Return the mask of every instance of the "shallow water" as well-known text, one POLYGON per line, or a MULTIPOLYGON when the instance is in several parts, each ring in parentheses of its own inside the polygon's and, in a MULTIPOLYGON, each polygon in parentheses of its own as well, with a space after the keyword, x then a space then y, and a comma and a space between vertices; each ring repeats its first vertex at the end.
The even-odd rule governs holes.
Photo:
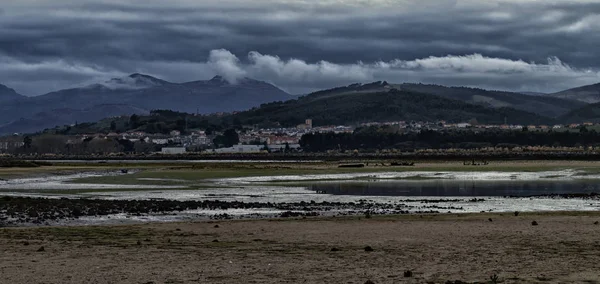
POLYGON ((470 197, 493 196, 511 196, 522 197, 540 195, 586 193, 600 192, 600 180, 576 179, 532 180, 500 180, 496 181, 484 180, 441 180, 398 180, 388 181, 384 180, 362 181, 327 181, 307 183, 306 185, 309 190, 324 194, 343 195, 386 196, 459 196, 470 197))

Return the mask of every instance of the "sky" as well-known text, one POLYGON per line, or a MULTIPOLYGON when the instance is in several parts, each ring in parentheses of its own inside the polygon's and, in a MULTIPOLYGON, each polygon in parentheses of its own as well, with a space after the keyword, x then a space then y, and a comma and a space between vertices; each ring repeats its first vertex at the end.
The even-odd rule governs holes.
POLYGON ((350 84, 384 80, 392 83, 415 82, 516 91, 549 92, 600 82, 600 1, 584 0, 282 0, 94 0, 18 0, 0 5, 0 83, 13 88, 23 95, 34 96, 57 90, 99 82, 133 73, 143 73, 174 82, 205 80, 219 74, 233 83, 244 77, 267 81, 293 94, 302 94, 316 90, 350 84))

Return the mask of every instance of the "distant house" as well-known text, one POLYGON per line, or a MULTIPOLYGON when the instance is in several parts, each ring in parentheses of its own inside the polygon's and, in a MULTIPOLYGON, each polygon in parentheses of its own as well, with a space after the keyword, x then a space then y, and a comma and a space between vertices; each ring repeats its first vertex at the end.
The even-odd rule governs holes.
POLYGON ((162 154, 182 154, 186 153, 186 148, 184 147, 163 147, 161 151, 162 154))
POLYGON ((9 140, 0 140, 0 150, 4 150, 5 151, 15 149, 23 146, 24 144, 25 143, 21 141, 17 141, 8 139, 9 140))
POLYGON ((152 139, 152 143, 154 144, 161 145, 165 145, 169 143, 169 140, 167 139, 162 138, 158 138, 156 139, 152 139))

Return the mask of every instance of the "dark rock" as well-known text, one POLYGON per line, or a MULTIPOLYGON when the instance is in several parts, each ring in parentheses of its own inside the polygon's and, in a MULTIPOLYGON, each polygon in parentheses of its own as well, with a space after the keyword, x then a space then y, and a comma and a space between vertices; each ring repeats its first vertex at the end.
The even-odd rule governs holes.
POLYGON ((39 252, 44 252, 45 250, 44 246, 42 246, 36 251, 39 252))
POLYGON ((367 246, 364 248, 364 251, 369 252, 375 251, 374 250, 371 246, 367 246))
POLYGON ((539 224, 535 221, 532 221, 531 225, 532 223, 532 226, 536 226, 539 224))
POLYGON ((406 271, 404 271, 403 275, 408 278, 409 277, 413 277, 413 275, 412 271, 408 270, 406 271))

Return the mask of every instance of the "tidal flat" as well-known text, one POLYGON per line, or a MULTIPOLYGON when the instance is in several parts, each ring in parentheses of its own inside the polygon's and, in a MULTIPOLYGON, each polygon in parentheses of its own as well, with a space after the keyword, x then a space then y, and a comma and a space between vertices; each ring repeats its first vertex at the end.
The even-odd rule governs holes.
POLYGON ((600 167, 596 162, 578 161, 493 162, 485 166, 469 166, 455 162, 425 162, 410 166, 393 166, 389 163, 373 161, 361 168, 339 168, 339 163, 325 162, 294 163, 271 161, 255 163, 230 163, 226 161, 148 163, 111 164, 68 161, 59 168, 54 165, 47 167, 47 173, 36 167, 29 175, 20 175, 0 181, 0 194, 12 199, 2 203, 1 218, 4 225, 79 225, 219 219, 269 218, 299 216, 347 216, 440 213, 585 211, 597 211, 600 207, 600 167), (28 212, 18 212, 18 207, 10 207, 17 201, 28 204, 28 212), (107 206, 110 201, 120 206, 107 206))

